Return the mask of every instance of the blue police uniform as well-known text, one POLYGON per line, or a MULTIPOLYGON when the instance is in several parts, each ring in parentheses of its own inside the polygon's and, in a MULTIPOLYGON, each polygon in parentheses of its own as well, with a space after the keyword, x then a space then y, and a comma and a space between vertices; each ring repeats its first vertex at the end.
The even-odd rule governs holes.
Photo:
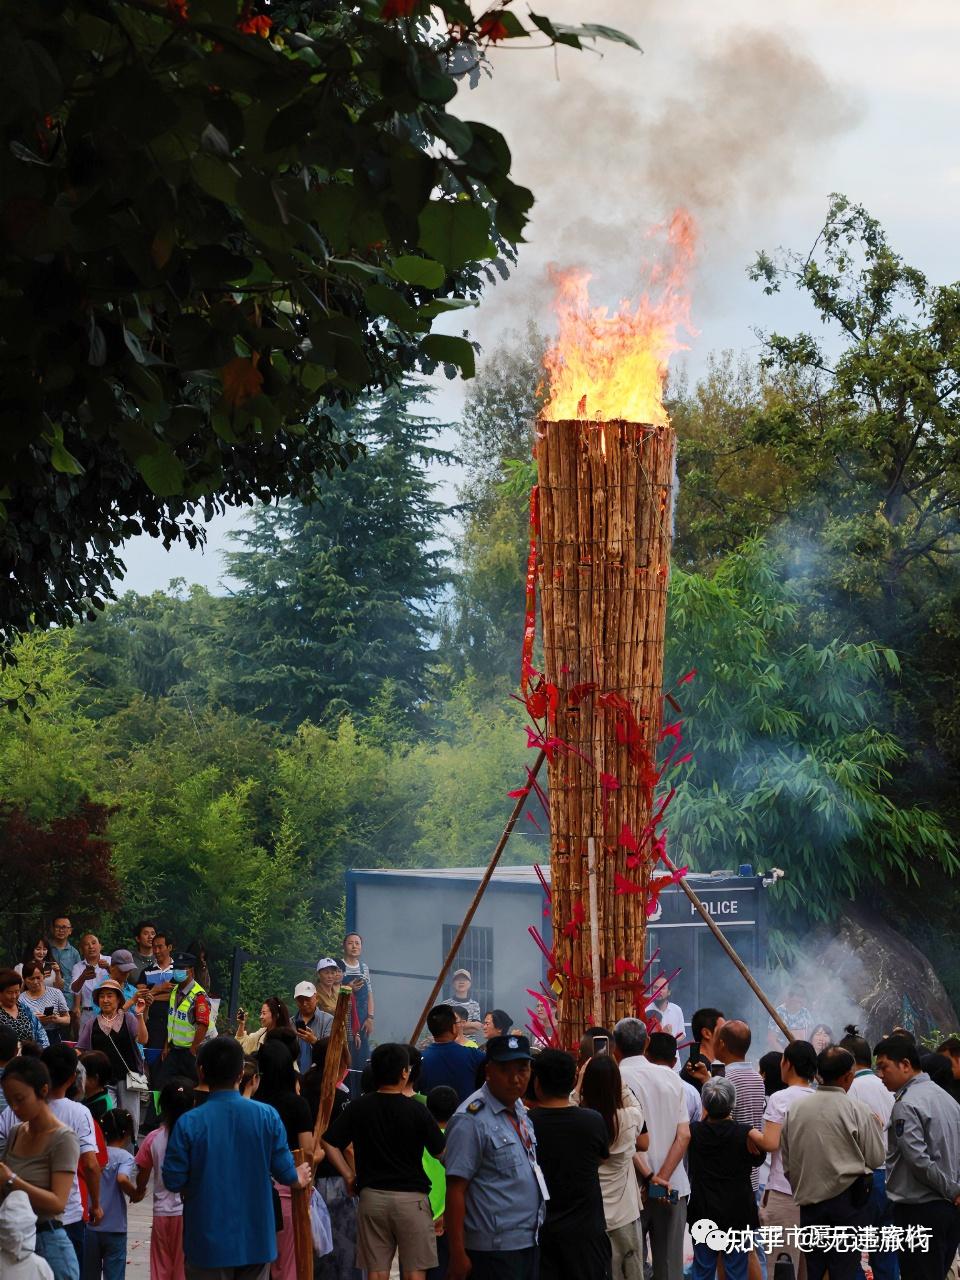
POLYGON ((447 1176, 468 1179, 465 1213, 465 1246, 478 1277, 487 1274, 501 1276, 534 1274, 527 1263, 534 1265, 539 1230, 544 1217, 544 1201, 536 1171, 536 1139, 521 1101, 517 1101, 512 1108, 497 1100, 486 1084, 463 1102, 447 1126, 445 1164, 447 1176), (506 1255, 524 1255, 515 1257, 516 1268, 506 1255), (496 1263, 488 1272, 484 1262, 496 1263))

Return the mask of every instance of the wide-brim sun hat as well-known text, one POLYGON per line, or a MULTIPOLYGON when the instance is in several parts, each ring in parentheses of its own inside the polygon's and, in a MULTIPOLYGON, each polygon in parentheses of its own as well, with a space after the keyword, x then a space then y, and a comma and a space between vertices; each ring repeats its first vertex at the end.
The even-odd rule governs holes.
POLYGON ((115 980, 109 978, 104 980, 91 994, 91 999, 99 1008, 99 1002, 101 994, 105 991, 112 991, 118 994, 123 1003, 124 992, 123 987, 115 980))

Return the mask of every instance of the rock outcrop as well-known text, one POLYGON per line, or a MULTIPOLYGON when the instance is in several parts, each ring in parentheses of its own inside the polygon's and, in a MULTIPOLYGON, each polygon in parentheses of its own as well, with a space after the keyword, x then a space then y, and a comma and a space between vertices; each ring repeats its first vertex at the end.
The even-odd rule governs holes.
POLYGON ((818 927, 803 950, 808 960, 815 955, 821 993, 809 1006, 816 1016, 841 1023, 832 1027, 837 1038, 844 1034, 841 1019, 850 1020, 851 1002, 863 1012, 856 1022, 872 1044, 897 1024, 913 1031, 918 1038, 937 1031, 945 1035, 960 1032, 960 1020, 930 961, 910 940, 892 928, 876 911, 851 905, 835 925, 818 927))

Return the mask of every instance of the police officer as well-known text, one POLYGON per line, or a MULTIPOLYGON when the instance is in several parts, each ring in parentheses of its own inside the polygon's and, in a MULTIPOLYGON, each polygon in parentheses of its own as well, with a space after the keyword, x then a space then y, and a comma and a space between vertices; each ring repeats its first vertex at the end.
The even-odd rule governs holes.
POLYGON ((195 1057, 207 1034, 210 1021, 210 1003, 205 991, 195 978, 196 957, 186 952, 178 952, 173 957, 172 980, 176 985, 170 997, 167 1025, 167 1039, 162 1062, 155 1076, 154 1085, 159 1090, 171 1076, 184 1076, 194 1081, 199 1080, 195 1057))
POLYGON ((486 1084, 463 1102, 447 1126, 445 1162, 447 1178, 445 1228, 449 1243, 448 1280, 533 1280, 538 1268, 538 1232, 544 1217, 545 1181, 536 1159, 536 1140, 522 1102, 530 1081, 531 1056, 528 1038, 521 1035, 500 1035, 487 1040, 486 1084))

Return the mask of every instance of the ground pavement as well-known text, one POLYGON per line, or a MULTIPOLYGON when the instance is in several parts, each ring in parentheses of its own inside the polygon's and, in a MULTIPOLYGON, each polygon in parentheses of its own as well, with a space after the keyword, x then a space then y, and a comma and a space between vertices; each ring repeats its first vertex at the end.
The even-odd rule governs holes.
POLYGON ((152 1185, 142 1203, 128 1205, 128 1238, 126 1280, 150 1280, 149 1256, 152 1221, 152 1185))
MULTIPOLYGON (((128 1238, 126 1280, 150 1280, 149 1255, 152 1224, 152 1182, 142 1203, 128 1205, 128 1238)), ((399 1280, 399 1270, 396 1264, 391 1274, 391 1280, 399 1280)))

